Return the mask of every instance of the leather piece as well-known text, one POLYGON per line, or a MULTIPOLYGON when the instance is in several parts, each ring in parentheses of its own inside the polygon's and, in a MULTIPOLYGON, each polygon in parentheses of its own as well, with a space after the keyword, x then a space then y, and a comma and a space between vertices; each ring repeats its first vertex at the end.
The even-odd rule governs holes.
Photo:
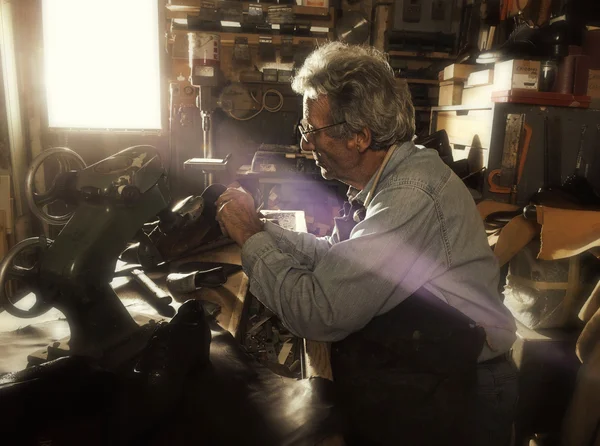
POLYGON ((530 242, 539 234, 540 230, 539 225, 534 221, 527 220, 521 215, 514 218, 507 223, 501 231, 494 249, 494 253, 498 259, 500 268, 507 263, 530 242))
POLYGON ((537 206, 537 222, 542 225, 541 235, 542 245, 538 258, 542 260, 553 260, 571 257, 586 251, 591 248, 600 246, 600 212, 562 209, 558 209, 546 206, 537 206))
POLYGON ((52 440, 53 445, 199 445, 312 445, 338 431, 338 419, 333 409, 332 392, 333 383, 324 379, 296 380, 275 374, 246 355, 232 336, 211 320, 210 364, 181 382, 183 397, 168 404, 148 408, 150 400, 128 372, 113 373, 98 369, 85 359, 75 357, 61 359, 24 373, 7 376, 0 386, 0 416, 4 438, 15 438, 14 445, 38 444, 39 439, 52 440))
POLYGON ((587 298, 578 315, 580 320, 585 323, 589 322, 590 320, 596 313, 600 307, 600 280, 591 292, 589 297, 587 298))

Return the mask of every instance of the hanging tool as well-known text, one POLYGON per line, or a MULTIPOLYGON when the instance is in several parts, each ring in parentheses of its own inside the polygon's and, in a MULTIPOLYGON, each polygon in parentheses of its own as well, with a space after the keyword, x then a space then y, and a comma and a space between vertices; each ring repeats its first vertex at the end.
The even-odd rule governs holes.
POLYGON ((512 203, 516 202, 517 196, 517 188, 521 179, 531 140, 532 134, 532 127, 525 122, 525 115, 521 114, 508 114, 506 124, 506 133, 502 158, 502 165, 500 169, 495 169, 491 171, 488 177, 489 188, 490 192, 500 194, 510 194, 509 201, 512 203))
POLYGON ((581 128, 580 142, 576 162, 576 166, 574 172, 568 176, 562 186, 562 189, 573 196, 575 201, 576 202, 585 207, 590 206, 600 206, 600 197, 594 192, 593 188, 588 181, 585 173, 588 167, 588 163, 584 159, 584 154, 585 136, 588 125, 583 125, 581 128))

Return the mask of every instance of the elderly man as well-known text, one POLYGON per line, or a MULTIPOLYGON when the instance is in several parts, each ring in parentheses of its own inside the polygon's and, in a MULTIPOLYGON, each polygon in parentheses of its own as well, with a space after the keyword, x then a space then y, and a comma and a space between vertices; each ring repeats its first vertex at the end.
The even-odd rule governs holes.
POLYGON ((324 238, 288 231, 260 219, 251 196, 238 188, 229 188, 217 201, 219 221, 223 229, 242 247, 242 264, 250 279, 250 291, 294 333, 307 339, 332 342, 332 369, 346 423, 345 437, 348 444, 465 445, 508 445, 516 397, 516 371, 506 355, 515 339, 515 322, 502 303, 498 290, 499 269, 486 239, 481 219, 467 189, 433 150, 419 150, 414 144, 414 110, 407 87, 397 83, 383 53, 371 48, 330 43, 311 53, 293 81, 293 89, 304 97, 301 148, 312 152, 324 178, 339 180, 349 186, 345 216, 337 219, 333 236, 324 238))

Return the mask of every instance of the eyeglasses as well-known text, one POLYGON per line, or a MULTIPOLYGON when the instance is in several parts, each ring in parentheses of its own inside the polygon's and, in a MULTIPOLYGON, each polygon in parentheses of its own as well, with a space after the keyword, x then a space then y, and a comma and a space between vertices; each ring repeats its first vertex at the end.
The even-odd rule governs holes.
POLYGON ((302 123, 298 124, 298 129, 300 133, 302 135, 302 139, 301 143, 303 141, 307 143, 311 143, 312 137, 313 134, 319 131, 344 124, 347 122, 345 121, 341 122, 314 129, 306 129, 302 123))

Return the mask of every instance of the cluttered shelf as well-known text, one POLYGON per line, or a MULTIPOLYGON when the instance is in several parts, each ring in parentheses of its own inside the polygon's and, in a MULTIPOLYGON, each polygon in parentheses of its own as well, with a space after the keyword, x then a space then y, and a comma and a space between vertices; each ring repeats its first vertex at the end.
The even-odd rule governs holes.
MULTIPOLYGON (((285 36, 274 34, 276 35, 271 35, 248 33, 214 31, 210 31, 211 34, 215 34, 220 36, 220 44, 223 46, 233 46, 236 38, 247 38, 247 45, 259 45, 259 38, 270 37, 273 45, 281 45, 282 40, 285 36)), ((312 36, 292 36, 292 45, 311 45, 322 44, 332 39, 329 35, 327 36, 318 37, 312 36)), ((172 33, 176 35, 179 34, 186 34, 191 31, 185 30, 173 30, 172 33)))

